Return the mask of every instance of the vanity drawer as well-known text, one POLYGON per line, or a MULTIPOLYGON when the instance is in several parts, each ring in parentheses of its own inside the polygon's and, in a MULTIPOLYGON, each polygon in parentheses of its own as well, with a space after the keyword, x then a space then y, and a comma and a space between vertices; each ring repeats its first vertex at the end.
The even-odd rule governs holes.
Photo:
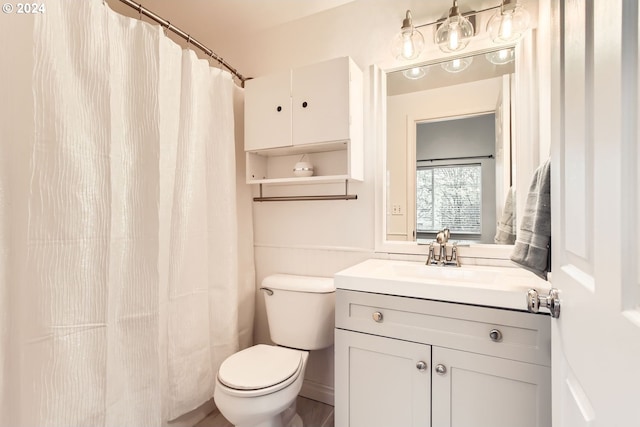
POLYGON ((343 329, 466 351, 542 365, 550 367, 550 316, 509 310, 371 293, 337 289, 336 294, 336 328, 343 329))

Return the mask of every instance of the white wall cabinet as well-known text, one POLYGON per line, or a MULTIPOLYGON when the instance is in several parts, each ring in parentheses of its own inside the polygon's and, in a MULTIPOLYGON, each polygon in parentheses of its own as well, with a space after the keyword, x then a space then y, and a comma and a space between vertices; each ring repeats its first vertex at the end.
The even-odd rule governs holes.
POLYGON ((363 179, 363 77, 361 71, 350 57, 342 57, 277 74, 253 79, 246 82, 245 95, 245 147, 247 162, 247 183, 259 183, 319 182, 328 180, 363 179), (301 178, 293 176, 293 167, 303 154, 315 167, 315 177, 301 178))
POLYGON ((396 425, 416 427, 547 427, 551 425, 550 352, 550 317, 522 312, 344 290, 338 289, 336 297, 335 387, 335 407, 336 425, 348 427, 396 425), (422 372, 420 361, 426 362, 427 368, 422 372))

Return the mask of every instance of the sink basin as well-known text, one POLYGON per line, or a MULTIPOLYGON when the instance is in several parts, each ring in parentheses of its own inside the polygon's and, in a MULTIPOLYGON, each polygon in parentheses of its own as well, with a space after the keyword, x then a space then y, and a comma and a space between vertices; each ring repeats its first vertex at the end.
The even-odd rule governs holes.
POLYGON ((392 264, 391 267, 395 273, 399 276, 407 278, 443 280, 456 282, 481 283, 493 283, 501 273, 498 271, 487 268, 483 269, 478 267, 443 267, 429 266, 418 263, 413 263, 409 264, 392 264))
POLYGON ((532 288, 544 293, 550 288, 550 284, 529 271, 515 267, 497 267, 464 265, 460 267, 426 265, 422 262, 376 259, 369 259, 335 274, 336 288, 341 289, 411 297, 521 310, 527 310, 526 297, 527 291, 532 288))

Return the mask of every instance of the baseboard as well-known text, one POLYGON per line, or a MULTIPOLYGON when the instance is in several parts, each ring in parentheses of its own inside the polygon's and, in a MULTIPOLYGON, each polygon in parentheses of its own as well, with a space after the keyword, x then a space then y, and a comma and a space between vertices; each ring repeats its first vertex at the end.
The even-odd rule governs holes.
POLYGON ((308 380, 304 380, 301 390, 299 394, 304 397, 324 403, 329 405, 334 406, 334 388, 329 386, 312 381, 308 380))

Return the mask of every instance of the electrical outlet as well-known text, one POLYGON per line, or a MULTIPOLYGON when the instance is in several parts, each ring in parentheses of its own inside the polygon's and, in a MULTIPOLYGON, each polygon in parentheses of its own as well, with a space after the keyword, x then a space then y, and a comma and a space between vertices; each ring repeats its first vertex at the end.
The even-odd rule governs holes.
POLYGON ((403 215, 401 205, 397 204, 393 204, 395 205, 392 205, 392 215, 403 215))

